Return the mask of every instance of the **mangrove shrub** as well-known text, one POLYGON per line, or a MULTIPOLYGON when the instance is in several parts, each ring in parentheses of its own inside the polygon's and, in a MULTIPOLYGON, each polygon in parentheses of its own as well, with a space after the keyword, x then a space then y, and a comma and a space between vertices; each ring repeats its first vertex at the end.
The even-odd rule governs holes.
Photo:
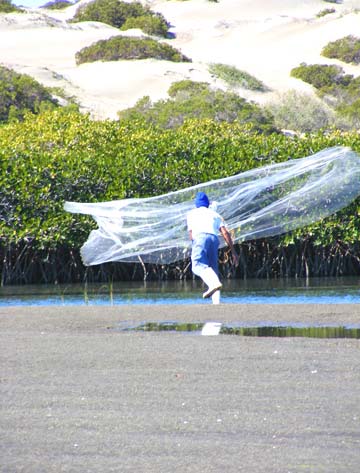
MULTIPOLYGON (((67 214, 63 209, 64 201, 97 202, 126 198, 157 195, 210 180, 233 175, 243 171, 268 164, 306 156, 329 146, 347 145, 360 152, 360 140, 357 133, 320 133, 299 138, 289 138, 281 134, 262 134, 255 132, 247 125, 209 120, 189 120, 176 129, 164 129, 142 121, 92 121, 89 116, 63 109, 37 115, 27 114, 24 121, 0 125, 0 274, 2 283, 72 281, 82 279, 85 270, 79 260, 79 249, 86 239, 90 230, 97 225, 86 216, 67 214)), ((296 254, 302 255, 298 242, 305 242, 307 248, 322 247, 340 248, 343 255, 349 253, 360 237, 360 203, 356 200, 350 207, 320 223, 287 235, 275 243, 287 249, 289 269, 296 254)), ((267 269, 257 274, 265 276, 276 253, 268 249, 269 242, 250 243, 243 247, 248 263, 248 271, 242 263, 246 275, 254 274, 267 262, 267 269), (262 265, 251 269, 250 260, 262 265), (252 255, 255 247, 260 251, 254 260, 252 255)), ((131 274, 125 269, 122 278, 131 278, 131 274)))
POLYGON ((42 110, 57 107, 57 100, 53 98, 49 90, 31 77, 25 74, 21 74, 14 71, 3 66, 0 66, 0 122, 5 122, 9 120, 22 119, 27 110, 37 114, 42 110))

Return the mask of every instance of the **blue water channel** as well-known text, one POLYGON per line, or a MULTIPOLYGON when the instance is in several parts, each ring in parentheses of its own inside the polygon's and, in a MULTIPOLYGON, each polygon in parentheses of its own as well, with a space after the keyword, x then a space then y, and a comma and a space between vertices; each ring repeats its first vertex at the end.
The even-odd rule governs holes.
MULTIPOLYGON (((199 280, 195 281, 143 282, 125 282, 102 284, 82 284, 60 285, 7 286, 0 288, 0 306, 40 306, 93 305, 152 304, 211 304, 211 300, 202 300, 202 293, 204 288, 199 280)), ((222 303, 227 304, 353 304, 360 303, 360 277, 353 278, 299 279, 263 280, 237 280, 225 281, 222 292, 222 303)))

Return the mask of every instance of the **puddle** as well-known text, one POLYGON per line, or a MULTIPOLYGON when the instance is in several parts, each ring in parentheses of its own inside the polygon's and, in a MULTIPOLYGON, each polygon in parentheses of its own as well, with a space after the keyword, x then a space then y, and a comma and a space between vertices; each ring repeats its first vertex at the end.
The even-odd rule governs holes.
POLYGON ((343 338, 360 339, 360 325, 335 326, 315 325, 309 325, 297 323, 281 324, 276 324, 268 323, 256 325, 252 325, 241 322, 228 324, 221 324, 217 322, 211 322, 205 323, 201 322, 185 323, 168 321, 170 322, 145 322, 135 325, 127 322, 123 322, 113 329, 117 331, 158 332, 179 332, 196 335, 233 335, 251 337, 296 337, 319 338, 343 338))

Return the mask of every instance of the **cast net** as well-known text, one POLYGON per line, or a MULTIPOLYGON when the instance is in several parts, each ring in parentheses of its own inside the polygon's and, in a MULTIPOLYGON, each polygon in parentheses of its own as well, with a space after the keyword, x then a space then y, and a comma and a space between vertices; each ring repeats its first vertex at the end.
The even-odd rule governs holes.
MULTIPOLYGON (((186 222, 187 213, 194 207, 194 199, 198 191, 204 191, 209 197, 210 201, 216 202, 217 212, 223 217, 235 243, 239 242, 278 235, 302 227, 320 220, 347 206, 360 194, 360 156, 347 147, 333 147, 304 158, 295 159, 250 170, 231 177, 211 181, 156 197, 127 199, 100 203, 87 203, 65 202, 65 208, 68 212, 92 215, 99 227, 92 231, 81 249, 82 258, 85 265, 93 265, 113 261, 136 262, 167 264, 184 259, 190 256, 191 249, 186 222)), ((226 245, 220 237, 220 248, 226 245)))

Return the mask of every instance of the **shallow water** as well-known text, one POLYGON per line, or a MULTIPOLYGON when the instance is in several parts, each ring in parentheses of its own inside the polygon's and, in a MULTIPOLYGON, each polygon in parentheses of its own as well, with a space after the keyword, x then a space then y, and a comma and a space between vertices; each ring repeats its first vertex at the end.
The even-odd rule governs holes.
MULTIPOLYGON (((28 305, 32 306, 55 305, 110 305, 133 304, 211 304, 211 300, 202 300, 202 293, 204 288, 199 280, 195 281, 141 282, 123 282, 111 284, 91 284, 14 286, 6 286, 0 289, 0 306, 21 306, 28 305)), ((222 303, 255 304, 269 303, 274 304, 297 304, 302 303, 333 304, 360 303, 360 277, 354 278, 296 279, 262 280, 237 280, 225 281, 222 293, 222 303)))
POLYGON ((360 325, 330 325, 295 323, 285 323, 287 324, 271 323, 251 325, 245 322, 225 323, 227 324, 216 323, 217 330, 209 330, 204 333, 203 328, 214 323, 192 322, 183 323, 179 322, 163 321, 165 322, 146 322, 135 325, 124 322, 119 323, 114 331, 134 331, 157 332, 179 332, 197 335, 232 335, 252 337, 296 337, 319 338, 345 338, 360 339, 360 325))

